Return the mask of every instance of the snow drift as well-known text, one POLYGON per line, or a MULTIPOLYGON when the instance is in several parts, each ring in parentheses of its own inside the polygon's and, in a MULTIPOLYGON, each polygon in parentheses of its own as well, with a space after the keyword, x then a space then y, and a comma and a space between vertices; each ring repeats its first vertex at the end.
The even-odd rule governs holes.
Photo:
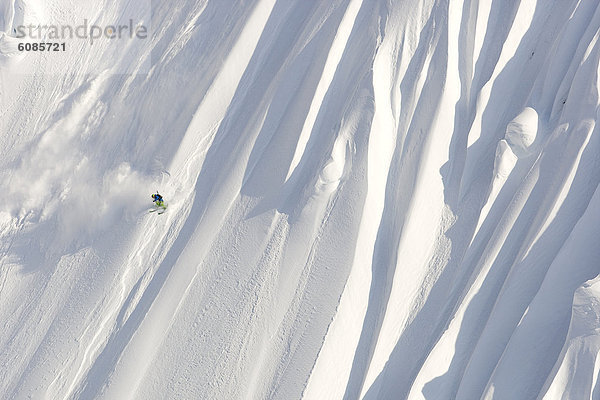
POLYGON ((600 200, 600 136, 599 129, 600 6, 596 0, 417 0, 249 1, 221 0, 153 2, 150 21, 143 6, 126 1, 0 0, 0 191, 0 398, 154 399, 517 399, 600 398, 598 349, 600 200), (14 31, 21 24, 80 22, 84 17, 103 25, 132 14, 152 27, 147 40, 131 41, 123 46, 72 40, 64 53, 20 52, 14 31), (170 205, 164 216, 146 213, 157 189, 170 205))
POLYGON ((538 124, 538 116, 535 110, 530 107, 526 107, 521 113, 508 123, 505 136, 506 140, 513 146, 525 151, 527 151, 534 142, 537 134, 538 124))

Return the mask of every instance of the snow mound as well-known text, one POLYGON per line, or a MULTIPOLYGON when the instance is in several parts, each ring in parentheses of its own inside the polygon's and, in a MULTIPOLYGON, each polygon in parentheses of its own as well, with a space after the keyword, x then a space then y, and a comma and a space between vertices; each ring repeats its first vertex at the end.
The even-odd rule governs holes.
POLYGON ((509 144, 515 148, 521 149, 527 151, 535 140, 538 127, 538 114, 532 107, 525 107, 523 111, 516 117, 508 123, 506 131, 505 137, 509 144))
POLYGON ((494 163, 494 175, 496 178, 505 179, 509 176, 515 165, 517 161, 517 157, 514 153, 506 140, 503 139, 499 141, 497 146, 496 151, 494 163))

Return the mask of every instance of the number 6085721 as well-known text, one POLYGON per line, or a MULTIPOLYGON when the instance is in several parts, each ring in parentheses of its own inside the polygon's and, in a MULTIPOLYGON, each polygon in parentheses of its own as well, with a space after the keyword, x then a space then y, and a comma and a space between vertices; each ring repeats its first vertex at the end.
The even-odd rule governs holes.
POLYGON ((18 51, 25 51, 29 52, 34 51, 34 52, 55 51, 66 51, 66 43, 44 43, 46 42, 39 43, 35 42, 33 43, 18 43, 18 51))

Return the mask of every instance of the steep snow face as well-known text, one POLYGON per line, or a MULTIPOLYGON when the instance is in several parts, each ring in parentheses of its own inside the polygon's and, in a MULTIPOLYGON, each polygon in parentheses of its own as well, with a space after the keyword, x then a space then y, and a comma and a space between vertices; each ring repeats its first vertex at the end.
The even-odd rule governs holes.
POLYGON ((600 6, 596 0, 413 0, 407 1, 369 0, 172 0, 161 2, 0 0, 0 264, 0 398, 79 399, 544 399, 600 397, 599 318, 600 135, 597 124, 600 101, 600 6), (106 27, 129 19, 149 30, 146 38, 67 40, 64 52, 19 51, 18 27, 25 25, 83 23, 106 27), (154 191, 159 190, 169 205, 166 214, 148 213, 154 191))

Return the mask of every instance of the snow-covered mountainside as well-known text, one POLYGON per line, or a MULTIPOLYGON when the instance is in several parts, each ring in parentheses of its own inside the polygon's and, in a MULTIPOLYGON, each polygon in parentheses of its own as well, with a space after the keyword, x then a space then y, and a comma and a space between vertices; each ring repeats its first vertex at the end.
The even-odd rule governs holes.
POLYGON ((0 0, 0 399, 366 399, 600 399, 600 127, 600 2, 591 0, 171 0, 0 0), (48 25, 75 26, 84 22, 107 28, 99 40, 57 37, 48 25), (111 24, 130 19, 148 35, 117 38, 111 24), (169 205, 165 214, 148 213, 157 189, 169 205), (66 43, 51 51, 32 50, 36 42, 66 43))

